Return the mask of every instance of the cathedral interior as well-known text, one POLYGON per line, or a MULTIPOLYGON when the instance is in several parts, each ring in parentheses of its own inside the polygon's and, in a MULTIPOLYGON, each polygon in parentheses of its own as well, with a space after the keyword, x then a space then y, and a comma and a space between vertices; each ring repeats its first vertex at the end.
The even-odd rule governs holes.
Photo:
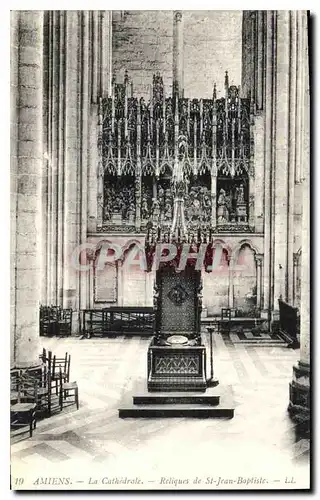
MULTIPOLYGON (((277 488, 288 472, 275 476, 275 470, 294 471, 295 483, 281 486, 309 485, 310 343, 309 276, 310 268, 309 215, 309 100, 308 13, 304 11, 11 11, 11 369, 13 381, 30 371, 36 373, 41 363, 60 359, 60 377, 49 370, 49 375, 69 391, 76 389, 76 404, 65 409, 63 397, 50 401, 50 418, 40 419, 28 440, 12 438, 12 463, 26 468, 39 463, 69 469, 80 459, 98 468, 108 464, 108 474, 163 476, 162 488, 171 488, 170 475, 185 477, 192 473, 210 475, 229 470, 231 475, 260 476, 269 466, 268 488, 277 488), (167 418, 120 419, 117 412, 124 395, 134 393, 136 382, 146 378, 148 344, 153 334, 157 272, 150 260, 158 243, 167 247, 173 240, 194 252, 206 247, 201 266, 201 314, 198 319, 207 361, 207 375, 214 370, 221 384, 233 386, 234 412, 233 419, 193 419, 185 415, 167 418), (69 354, 68 377, 62 379, 61 366, 69 354), (141 264, 137 250, 146 249, 146 269, 141 264), (174 189, 183 179, 183 195, 174 189), (197 462, 187 460, 192 453, 197 462)), ((189 296, 180 285, 171 301, 179 305, 189 296)), ((190 309, 186 306, 178 321, 187 323, 190 309)))

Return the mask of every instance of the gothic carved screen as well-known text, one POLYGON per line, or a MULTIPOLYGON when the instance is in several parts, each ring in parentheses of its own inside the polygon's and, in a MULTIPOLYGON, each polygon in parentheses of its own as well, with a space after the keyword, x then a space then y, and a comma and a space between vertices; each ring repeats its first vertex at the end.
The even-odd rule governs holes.
POLYGON ((177 160, 182 163, 184 176, 187 181, 186 210, 186 223, 189 231, 193 232, 196 226, 206 232, 210 227, 216 232, 241 231, 254 231, 254 126, 255 104, 251 99, 240 97, 240 88, 229 84, 229 79, 226 71, 224 97, 217 98, 217 88, 213 88, 212 99, 196 99, 179 97, 176 91, 168 98, 164 91, 163 78, 157 73, 154 77, 149 101, 134 95, 129 76, 126 72, 123 84, 118 83, 113 79, 111 96, 99 100, 99 129, 98 146, 99 154, 97 207, 98 231, 106 230, 132 232, 136 230, 146 231, 151 223, 162 227, 165 232, 170 226, 173 218, 172 175, 177 160), (184 141, 183 153, 177 146, 184 141))
POLYGON ((187 269, 181 272, 176 272, 174 268, 169 268, 158 271, 157 280, 160 292, 159 299, 158 308, 160 324, 160 331, 163 333, 178 333, 190 334, 194 333, 196 326, 197 316, 196 302, 197 304, 197 290, 199 283, 199 273, 187 268, 187 269))

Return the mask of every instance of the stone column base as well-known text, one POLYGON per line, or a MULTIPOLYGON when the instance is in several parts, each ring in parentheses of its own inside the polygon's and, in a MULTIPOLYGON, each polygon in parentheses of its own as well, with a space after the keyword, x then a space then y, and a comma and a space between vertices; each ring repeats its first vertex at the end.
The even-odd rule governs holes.
POLYGON ((302 424, 309 429, 310 423, 310 366, 299 361, 296 365, 293 366, 293 379, 289 386, 289 400, 290 398, 288 409, 291 419, 300 424, 302 424))

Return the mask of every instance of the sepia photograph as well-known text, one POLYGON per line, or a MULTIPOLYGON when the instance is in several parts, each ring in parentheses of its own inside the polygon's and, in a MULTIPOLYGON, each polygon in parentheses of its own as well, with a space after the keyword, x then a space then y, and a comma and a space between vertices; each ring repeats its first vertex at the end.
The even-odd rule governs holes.
POLYGON ((310 421, 310 102, 311 12, 302 10, 10 10, 10 300, 10 452, 12 490, 199 491, 310 490, 312 435, 310 421))

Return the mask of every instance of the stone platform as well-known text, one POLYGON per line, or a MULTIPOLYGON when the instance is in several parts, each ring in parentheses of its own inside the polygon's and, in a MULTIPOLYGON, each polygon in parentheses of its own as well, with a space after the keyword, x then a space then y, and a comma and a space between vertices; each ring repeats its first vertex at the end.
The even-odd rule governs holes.
POLYGON ((213 388, 208 388, 206 392, 202 394, 195 392, 166 392, 148 393, 146 386, 141 385, 134 390, 135 395, 128 402, 124 401, 122 405, 119 409, 119 418, 148 418, 157 417, 164 418, 183 417, 206 418, 233 418, 235 408, 231 386, 220 386, 213 388))

